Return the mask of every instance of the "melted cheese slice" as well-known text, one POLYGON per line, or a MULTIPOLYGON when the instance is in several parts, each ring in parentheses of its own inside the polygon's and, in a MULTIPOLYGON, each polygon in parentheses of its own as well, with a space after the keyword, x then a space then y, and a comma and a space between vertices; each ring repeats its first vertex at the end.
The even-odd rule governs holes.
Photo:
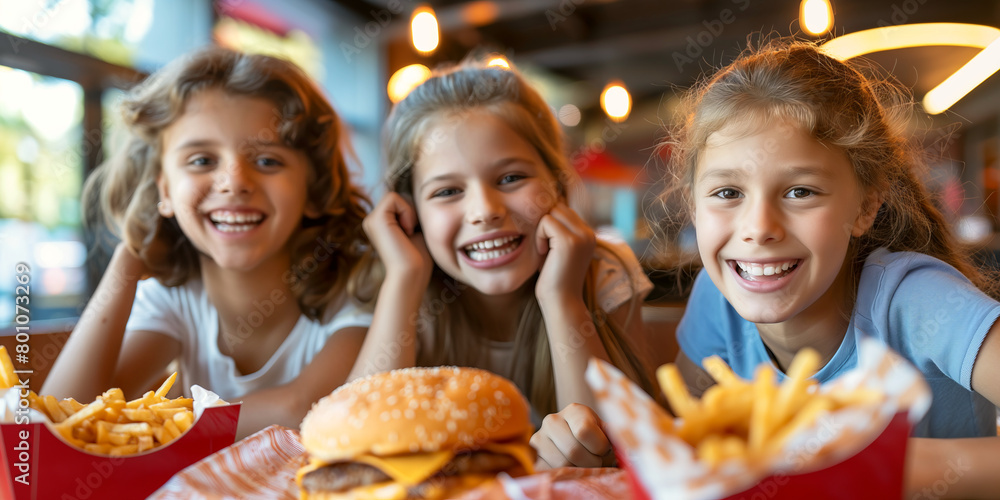
MULTIPOLYGON (((413 486, 423 482, 443 468, 456 454, 451 451, 441 451, 386 457, 380 457, 368 454, 359 455, 352 460, 378 468, 402 486, 413 486)), ((534 451, 525 443, 490 443, 482 445, 481 450, 512 456, 529 474, 533 473, 534 451)), ((396 498, 392 488, 385 483, 362 488, 370 497, 388 500, 396 498)), ((300 486, 303 475, 328 465, 328 463, 314 458, 296 473, 296 481, 300 486)))
POLYGON ((518 461, 525 471, 529 475, 534 473, 534 468, 535 454, 532 448, 526 443, 486 443, 480 449, 499 454, 505 454, 511 456, 518 461))
POLYGON ((354 460, 377 468, 398 482, 409 486, 419 484, 437 472, 454 457, 454 453, 450 451, 439 451, 395 456, 391 457, 379 457, 367 454, 356 456, 354 460))

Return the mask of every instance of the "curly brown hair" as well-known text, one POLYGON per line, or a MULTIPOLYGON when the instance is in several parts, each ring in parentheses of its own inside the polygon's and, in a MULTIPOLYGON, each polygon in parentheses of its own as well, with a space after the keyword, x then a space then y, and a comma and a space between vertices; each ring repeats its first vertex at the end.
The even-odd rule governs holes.
POLYGON ((793 119, 822 142, 845 150, 861 189, 881 194, 881 203, 872 227, 863 235, 852 239, 848 259, 856 281, 866 258, 876 249, 919 252, 935 257, 954 267, 992 297, 1000 299, 1000 290, 995 279, 976 266, 954 236, 945 218, 936 207, 929 192, 920 181, 919 173, 925 166, 922 156, 904 134, 906 122, 913 110, 913 98, 903 86, 881 74, 878 68, 863 60, 841 61, 827 54, 814 43, 784 38, 764 39, 758 46, 751 46, 733 62, 692 88, 681 102, 681 117, 661 146, 669 149, 670 159, 668 167, 673 183, 664 195, 664 201, 680 194, 683 200, 680 214, 675 213, 663 226, 678 226, 680 221, 691 218, 686 212, 691 206, 689 196, 700 155, 710 135, 734 123, 743 125, 747 130, 778 117, 793 119))
POLYGON ((102 221, 135 253, 165 286, 179 286, 200 275, 198 253, 173 218, 162 218, 156 209, 159 198, 156 182, 161 172, 162 132, 178 118, 193 95, 207 89, 219 89, 230 95, 259 97, 272 101, 281 119, 277 129, 283 144, 305 152, 310 164, 307 192, 309 205, 317 207, 322 215, 315 219, 304 217, 291 242, 293 268, 307 271, 286 274, 303 314, 318 320, 327 306, 345 291, 363 302, 370 302, 374 295, 371 283, 373 256, 360 224, 372 205, 368 197, 351 180, 345 157, 351 153, 339 116, 309 77, 295 64, 270 56, 245 54, 217 47, 209 47, 192 53, 165 66, 131 90, 122 103, 123 120, 128 132, 126 143, 87 179, 84 189, 84 214, 87 221, 102 221), (324 250, 322 258, 318 258, 320 246, 324 250))

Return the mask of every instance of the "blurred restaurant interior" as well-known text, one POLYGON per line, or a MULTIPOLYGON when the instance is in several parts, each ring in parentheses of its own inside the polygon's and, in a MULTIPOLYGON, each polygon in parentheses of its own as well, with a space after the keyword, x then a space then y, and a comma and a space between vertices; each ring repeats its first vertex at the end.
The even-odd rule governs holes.
MULTIPOLYGON (((34 268, 33 321, 71 322, 80 312, 101 273, 102 252, 79 222, 82 180, 121 139, 116 105, 126 89, 152 71, 189 50, 212 43, 247 51, 275 54, 295 61, 317 80, 349 126, 358 158, 355 173, 377 200, 381 193, 379 135, 390 106, 390 86, 438 65, 492 55, 512 62, 538 86, 565 128, 571 161, 585 183, 587 197, 577 209, 596 227, 629 241, 658 286, 649 299, 649 321, 667 324, 678 319, 678 308, 666 306, 683 302, 683 287, 667 269, 678 255, 665 252, 654 228, 665 210, 656 198, 664 186, 656 144, 674 115, 678 92, 690 86, 703 72, 726 63, 747 44, 748 34, 793 35, 822 42, 878 28, 857 51, 886 69, 912 91, 918 104, 911 125, 931 158, 925 178, 962 239, 979 250, 986 264, 995 261, 1000 203, 1000 77, 993 74, 1000 65, 1000 2, 980 0, 830 0, 431 0, 425 3, 403 0, 0 0, 0 259, 0 327, 13 321, 14 263, 27 261, 34 268), (924 96, 953 76, 964 89, 953 103, 931 104, 924 96), (804 4, 816 3, 821 14, 832 14, 832 25, 811 36, 804 4), (615 117, 614 96, 628 96, 627 107, 615 117)), ((693 247, 690 233, 668 234, 685 250, 693 247)))

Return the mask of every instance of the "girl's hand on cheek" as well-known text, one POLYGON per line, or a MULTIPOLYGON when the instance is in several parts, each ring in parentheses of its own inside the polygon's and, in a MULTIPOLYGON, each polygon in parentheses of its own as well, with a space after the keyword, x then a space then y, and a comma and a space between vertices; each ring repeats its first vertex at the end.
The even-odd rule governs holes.
POLYGON ((152 272, 146 265, 143 260, 134 253, 123 241, 117 244, 112 256, 111 264, 109 264, 113 271, 119 273, 119 278, 130 281, 137 281, 146 279, 152 276, 152 272))
POLYGON ((584 220, 563 202, 558 202, 551 211, 540 219, 536 232, 536 243, 538 251, 544 259, 536 286, 535 294, 541 304, 550 301, 581 299, 586 271, 593 257, 596 241, 595 233, 584 220))
POLYGON ((396 276, 407 279, 417 279, 422 281, 415 282, 415 286, 425 286, 429 281, 433 265, 422 234, 417 229, 417 216, 413 205, 397 193, 391 192, 386 194, 364 220, 363 227, 379 256, 386 268, 387 277, 396 276))

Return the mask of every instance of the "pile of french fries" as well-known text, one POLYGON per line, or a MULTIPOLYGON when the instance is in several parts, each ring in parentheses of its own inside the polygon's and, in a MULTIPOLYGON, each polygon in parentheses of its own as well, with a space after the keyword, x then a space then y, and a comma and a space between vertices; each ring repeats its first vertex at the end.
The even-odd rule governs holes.
POLYGON ((742 460, 752 464, 766 461, 782 450, 789 439, 797 432, 812 425, 822 415, 850 406, 883 403, 885 395, 868 389, 821 392, 817 381, 808 378, 818 370, 820 359, 813 349, 802 349, 796 356, 787 370, 787 379, 779 385, 774 370, 767 364, 759 366, 752 381, 739 378, 719 356, 713 356, 703 359, 703 366, 716 382, 698 400, 689 393, 677 367, 672 364, 662 365, 657 372, 657 378, 676 417, 682 419, 672 432, 693 447, 697 458, 714 468, 727 460, 742 460))
MULTIPOLYGON (((166 396, 178 376, 175 371, 157 390, 148 392, 138 399, 126 401, 122 390, 117 388, 110 389, 87 405, 70 398, 59 400, 52 396, 39 396, 32 391, 28 393, 29 406, 46 415, 51 421, 55 430, 69 443, 91 453, 113 456, 121 456, 141 453, 167 444, 178 438, 194 424, 193 399, 181 397, 169 400, 166 396)), ((18 384, 10 358, 5 348, 0 345, 0 389, 13 387, 18 384)))

